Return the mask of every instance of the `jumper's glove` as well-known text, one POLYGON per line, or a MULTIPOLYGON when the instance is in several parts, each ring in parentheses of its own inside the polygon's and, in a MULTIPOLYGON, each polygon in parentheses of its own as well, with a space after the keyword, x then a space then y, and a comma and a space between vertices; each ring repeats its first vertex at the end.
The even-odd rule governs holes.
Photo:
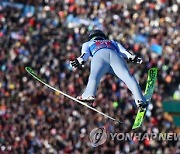
POLYGON ((143 62, 142 58, 139 57, 135 55, 132 55, 129 59, 131 62, 141 64, 143 62))
POLYGON ((71 64, 73 68, 81 67, 85 62, 84 63, 83 58, 78 58, 72 61, 70 61, 70 65, 71 64))

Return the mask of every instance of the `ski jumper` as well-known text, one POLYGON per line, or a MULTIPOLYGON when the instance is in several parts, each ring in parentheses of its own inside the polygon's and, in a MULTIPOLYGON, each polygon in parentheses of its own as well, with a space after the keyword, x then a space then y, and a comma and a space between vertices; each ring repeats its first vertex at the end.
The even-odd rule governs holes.
POLYGON ((83 59, 83 61, 87 61, 88 57, 91 56, 92 58, 90 72, 90 74, 87 86, 83 94, 82 95, 83 98, 86 98, 90 96, 95 96, 97 88, 100 82, 101 77, 105 74, 108 73, 114 74, 124 82, 130 90, 134 96, 136 102, 139 100, 145 101, 145 99, 142 93, 141 89, 139 85, 135 79, 129 72, 128 68, 124 59, 125 58, 129 59, 132 55, 130 52, 126 51, 126 49, 119 43, 113 40, 93 40, 86 42, 82 45, 82 49, 81 51, 82 55, 79 58, 83 59))

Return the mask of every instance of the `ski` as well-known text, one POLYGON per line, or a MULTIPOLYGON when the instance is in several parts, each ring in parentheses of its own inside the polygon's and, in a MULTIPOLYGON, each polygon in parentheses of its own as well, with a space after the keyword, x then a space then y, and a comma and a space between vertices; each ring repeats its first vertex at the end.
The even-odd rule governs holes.
MULTIPOLYGON (((144 96, 149 103, 150 101, 155 88, 155 84, 157 79, 157 68, 152 68, 150 69, 149 69, 148 73, 148 77, 146 85, 145 94, 144 96)), ((139 108, 137 113, 135 119, 132 129, 135 129, 141 127, 144 118, 146 113, 147 107, 145 108, 139 108)))
POLYGON ((90 109, 104 116, 105 117, 117 122, 122 123, 122 122, 114 118, 113 118, 106 114, 86 104, 86 103, 76 99, 76 98, 73 97, 53 87, 48 84, 39 77, 30 67, 25 67, 25 70, 37 80, 49 88, 63 95, 76 102, 84 106, 85 106, 90 109))

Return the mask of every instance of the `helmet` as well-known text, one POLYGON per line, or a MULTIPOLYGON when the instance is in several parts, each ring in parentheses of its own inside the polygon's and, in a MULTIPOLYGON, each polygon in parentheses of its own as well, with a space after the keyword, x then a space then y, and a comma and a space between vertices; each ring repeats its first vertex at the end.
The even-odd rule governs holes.
POLYGON ((91 39, 96 40, 103 40, 107 38, 105 34, 100 30, 92 30, 89 34, 89 40, 93 40, 91 39))

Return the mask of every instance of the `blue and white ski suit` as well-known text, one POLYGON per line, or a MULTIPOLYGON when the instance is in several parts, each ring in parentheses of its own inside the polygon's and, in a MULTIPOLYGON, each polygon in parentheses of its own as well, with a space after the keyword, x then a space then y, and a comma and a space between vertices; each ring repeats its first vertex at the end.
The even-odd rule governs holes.
POLYGON ((83 94, 82 93, 82 98, 86 99, 90 96, 95 96, 97 88, 100 82, 101 77, 105 74, 108 73, 114 74, 124 82, 130 90, 134 96, 136 104, 138 100, 146 101, 144 97, 143 97, 141 89, 139 85, 133 76, 130 74, 125 61, 124 62, 124 58, 128 59, 134 55, 129 52, 119 43, 113 40, 92 40, 87 42, 86 42, 82 45, 81 56, 77 59, 80 61, 87 61, 88 57, 92 55, 90 74, 87 86, 83 94))

